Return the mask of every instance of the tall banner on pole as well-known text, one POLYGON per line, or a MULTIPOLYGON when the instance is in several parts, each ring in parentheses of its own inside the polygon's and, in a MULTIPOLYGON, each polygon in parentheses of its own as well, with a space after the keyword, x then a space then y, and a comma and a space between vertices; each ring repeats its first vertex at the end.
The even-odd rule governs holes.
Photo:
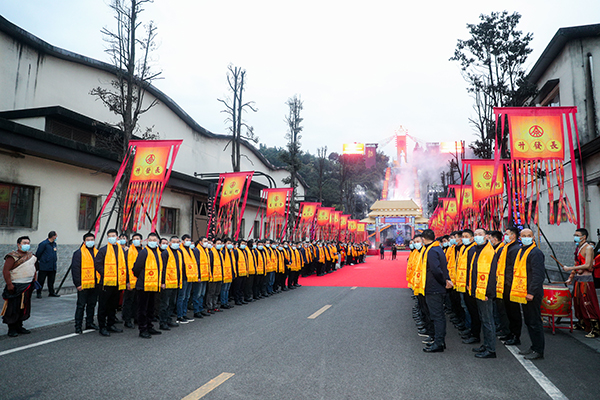
MULTIPOLYGON (((159 213, 163 190, 169 179, 182 140, 130 140, 128 150, 119 170, 112 188, 102 206, 100 215, 102 215, 109 201, 112 197, 132 157, 133 161, 129 183, 125 197, 124 207, 122 211, 122 228, 123 232, 132 222, 132 230, 137 231, 141 224, 145 224, 147 215, 151 222, 151 231, 155 231, 159 213)), ((100 225, 100 218, 98 218, 95 227, 96 236, 100 225)))
POLYGON ((368 169, 376 165, 376 156, 377 144, 366 144, 365 147, 365 167, 368 169))
MULTIPOLYGON (((219 207, 216 215, 215 228, 215 233, 217 236, 222 235, 232 235, 234 240, 238 240, 241 222, 245 209, 248 194, 248 190, 251 183, 254 171, 246 172, 226 173, 220 174, 219 181, 217 185, 216 193, 214 202, 216 206, 217 198, 219 198, 219 207), (232 231, 234 221, 236 226, 235 232, 232 231)), ((211 227, 211 220, 207 226, 211 227)))
POLYGON ((262 198, 266 203, 266 219, 268 227, 267 229, 266 236, 278 240, 280 240, 286 236, 287 228, 287 224, 290 208, 291 199, 293 188, 276 188, 272 189, 262 189, 262 198))

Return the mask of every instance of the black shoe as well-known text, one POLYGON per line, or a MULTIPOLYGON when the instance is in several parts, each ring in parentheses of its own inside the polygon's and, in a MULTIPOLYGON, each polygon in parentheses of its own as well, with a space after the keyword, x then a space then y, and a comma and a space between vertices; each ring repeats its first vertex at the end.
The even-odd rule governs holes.
POLYGON ((179 324, 171 322, 168 322, 167 325, 168 326, 172 328, 180 327, 179 326, 179 324))
POLYGON ((517 353, 520 355, 529 355, 533 353, 534 352, 530 347, 529 349, 520 351, 517 353))
POLYGON ((18 332, 14 331, 9 331, 8 334, 9 337, 17 337, 19 335, 18 332))
POLYGON ((42 296, 41 292, 37 292, 36 298, 37 297, 39 299, 43 298, 42 297, 42 296))
POLYGON ((123 323, 123 320, 119 320, 119 319, 115 317, 115 324, 123 323))
POLYGON ((480 339, 479 339, 475 337, 470 337, 470 338, 462 340, 462 343, 465 344, 469 344, 480 343, 480 339))
POLYGON ((200 313, 195 313, 193 314, 194 318, 199 318, 199 319, 203 318, 203 315, 200 313))
POLYGON ((95 330, 99 330, 99 328, 96 324, 92 323, 90 324, 86 324, 86 330, 92 329, 95 330))
POLYGON ((160 324, 159 329, 161 330, 168 331, 172 329, 168 326, 170 325, 164 324, 160 324))
POLYGON ((281 289, 281 290, 285 292, 286 291, 288 291, 288 288, 284 287, 281 289))
POLYGON ((484 352, 486 350, 484 345, 480 345, 482 346, 476 348, 472 348, 472 351, 478 353, 484 352))
POLYGON ((299 284, 295 284, 295 287, 301 287, 303 286, 299 284))
POLYGON ((461 336, 464 335, 469 334, 469 336, 471 332, 470 329, 463 329, 465 330, 460 330, 459 333, 461 336))
POLYGON ((213 309, 213 311, 214 313, 218 312, 222 312, 222 310, 218 308, 217 308, 213 309))
POLYGON ((503 335, 498 337, 499 340, 504 342, 512 339, 513 338, 512 335, 503 335))
POLYGON ((510 339, 505 341, 504 344, 507 345, 520 345, 521 343, 519 338, 512 338, 510 339))
POLYGON ((28 330, 25 328, 21 326, 22 327, 17 328, 16 331, 19 334, 30 334, 31 332, 32 331, 28 330))
POLYGON ((153 328, 149 328, 147 332, 152 335, 159 335, 163 333, 158 330, 157 330, 152 327, 153 328))
POLYGON ((177 322, 180 324, 187 324, 188 322, 188 320, 182 317, 183 318, 177 318, 177 322))
POLYGON ((124 327, 131 329, 135 328, 134 327, 133 323, 130 321, 128 321, 124 323, 124 327))
POLYGON ((293 290, 297 288, 293 286, 289 286, 288 289, 291 290, 293 290))
POLYGON ((82 327, 75 327, 75 333, 78 334, 82 334, 83 332, 82 327))
POLYGON ((543 354, 532 351, 531 354, 524 357, 525 359, 530 360, 544 359, 544 358, 543 354))
POLYGON ((254 301, 254 299, 251 298, 243 300, 247 303, 250 303, 254 301))
POLYGON ((485 350, 486 351, 480 352, 475 354, 475 357, 480 358, 496 358, 496 353, 485 350))
MULTIPOLYGON (((430 343, 428 343, 427 342, 426 347, 432 348, 430 347, 436 346, 434 342, 430 343)), ((446 349, 446 345, 445 342, 442 346, 444 350, 446 349)))
POLYGON ((245 300, 243 300, 241 301, 242 305, 245 305, 249 303, 245 300))
POLYGON ((442 352, 444 351, 444 347, 443 346, 435 345, 431 345, 433 346, 423 348, 423 351, 429 353, 433 353, 442 352))
POLYGON ((51 293, 47 296, 50 297, 60 297, 60 295, 55 293, 51 293))
POLYGON ((433 337, 429 337, 425 339, 421 342, 424 344, 428 344, 430 345, 434 343, 434 339, 433 337))
POLYGON ((118 333, 122 333, 123 331, 122 329, 118 328, 117 328, 113 325, 110 326, 106 329, 110 332, 118 333))
POLYGON ((110 336, 110 334, 108 330, 106 329, 108 328, 102 328, 99 330, 99 334, 103 336, 107 336, 106 337, 110 336))
POLYGON ((419 334, 426 334, 427 332, 428 331, 424 328, 419 328, 418 331, 419 334))
POLYGON ((139 337, 146 339, 151 339, 152 337, 152 336, 149 332, 145 331, 139 333, 139 337))

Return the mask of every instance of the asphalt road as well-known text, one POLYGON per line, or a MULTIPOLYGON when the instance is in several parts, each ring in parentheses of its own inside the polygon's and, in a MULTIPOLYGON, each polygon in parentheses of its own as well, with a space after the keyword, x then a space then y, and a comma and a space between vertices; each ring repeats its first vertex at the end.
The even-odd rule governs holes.
MULTIPOLYGON (((470 346, 461 344, 456 330, 449 325, 446 353, 425 354, 411 318, 412 301, 408 289, 396 289, 325 287, 303 287, 196 321, 148 340, 137 338, 137 329, 105 338, 94 332, 0 356, 0 399, 181 399, 224 372, 236 374, 206 395, 203 399, 526 399, 549 399, 548 395, 503 345, 498 344, 497 359, 474 359, 470 346), (306 318, 326 305, 333 306, 314 319, 306 318)), ((571 400, 599 399, 600 354, 559 331, 555 336, 547 334, 546 360, 535 361, 536 366, 571 400)), ((37 331, 30 335, 0 339, 0 352, 9 349, 72 333, 72 324, 37 331)))

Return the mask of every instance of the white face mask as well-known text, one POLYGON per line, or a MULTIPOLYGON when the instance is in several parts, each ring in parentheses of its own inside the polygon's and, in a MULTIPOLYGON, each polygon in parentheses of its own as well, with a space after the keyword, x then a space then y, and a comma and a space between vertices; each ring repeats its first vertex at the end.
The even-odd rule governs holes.
POLYGON ((112 245, 116 244, 117 242, 117 238, 115 237, 109 237, 108 239, 108 243, 112 245))
POLYGON ((184 242, 184 246, 186 247, 190 247, 191 243, 192 245, 191 241, 187 240, 184 242))

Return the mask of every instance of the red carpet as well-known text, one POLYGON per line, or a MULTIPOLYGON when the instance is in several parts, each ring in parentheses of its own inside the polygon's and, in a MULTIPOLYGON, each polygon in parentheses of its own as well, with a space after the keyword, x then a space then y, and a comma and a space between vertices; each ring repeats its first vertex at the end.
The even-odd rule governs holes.
POLYGON ((299 278, 299 284, 307 286, 362 287, 391 288, 406 288, 406 267, 409 251, 399 251, 396 260, 390 260, 390 254, 386 253, 386 260, 380 260, 378 256, 368 256, 365 263, 353 265, 347 265, 330 274, 318 277, 314 275, 299 278))

